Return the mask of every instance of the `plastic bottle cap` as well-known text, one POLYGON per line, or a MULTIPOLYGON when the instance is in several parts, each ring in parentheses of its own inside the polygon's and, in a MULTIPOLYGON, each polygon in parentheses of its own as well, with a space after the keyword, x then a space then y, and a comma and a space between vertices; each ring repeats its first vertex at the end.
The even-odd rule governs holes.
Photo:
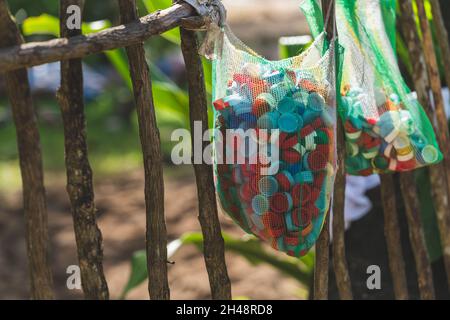
POLYGON ((266 196, 262 195, 256 195, 252 200, 252 207, 255 213, 259 215, 263 215, 265 213, 269 210, 269 200, 266 196))
POLYGON ((271 94, 279 101, 285 97, 290 91, 290 89, 287 83, 283 82, 279 82, 271 86, 270 91, 271 94))
POLYGON ((296 183, 301 183, 299 184, 306 183, 311 183, 314 181, 314 177, 311 171, 303 171, 298 173, 297 173, 294 178, 296 183))
POLYGON ((362 131, 357 131, 355 132, 347 132, 345 133, 346 137, 350 140, 356 140, 360 138, 362 133, 362 131))
POLYGON ((277 125, 278 119, 278 115, 272 112, 269 112, 264 114, 257 120, 257 124, 258 128, 262 129, 266 129, 270 130, 271 129, 275 129, 277 125))
POLYGON ((414 154, 412 150, 410 150, 412 151, 407 154, 403 155, 399 155, 398 153, 397 157, 397 160, 400 162, 407 162, 413 159, 414 158, 414 154))
POLYGON ((372 160, 372 165, 373 167, 381 170, 385 170, 388 168, 389 164, 389 163, 388 159, 383 156, 378 155, 378 156, 373 159, 372 160))
POLYGON ((276 176, 279 186, 282 191, 289 191, 294 183, 294 179, 289 171, 283 171, 276 175, 276 176))
POLYGON ((299 163, 297 162, 301 161, 301 154, 297 151, 294 149, 286 149, 288 150, 283 150, 281 155, 283 160, 287 163, 290 164, 299 163))
POLYGON ((277 103, 275 98, 272 94, 265 92, 260 94, 259 94, 255 100, 260 100, 266 102, 272 109, 276 107, 277 103))
POLYGON ((286 228, 288 232, 291 232, 298 231, 298 226, 295 225, 293 219, 293 212, 287 212, 285 215, 286 228))
POLYGON ((297 131, 302 127, 301 118, 292 113, 285 113, 280 116, 278 120, 278 124, 279 128, 282 132, 293 133, 297 131))
POLYGON ((379 150, 377 147, 376 149, 370 150, 368 150, 362 153, 362 154, 364 158, 369 160, 374 158, 378 155, 379 151, 379 150))
POLYGON ((285 75, 284 72, 283 72, 279 70, 274 70, 276 71, 266 72, 262 77, 265 81, 275 84, 273 83, 278 83, 282 81, 283 81, 285 75))
POLYGON ((346 144, 347 152, 349 156, 354 157, 358 154, 359 150, 358 144, 347 141, 346 144))
POLYGON ((294 206, 299 207, 302 205, 306 204, 311 198, 311 187, 307 184, 303 184, 297 183, 293 188, 291 193, 293 198, 294 206))
POLYGON ((315 92, 314 92, 310 94, 308 98, 308 107, 317 112, 321 112, 324 109, 325 105, 325 101, 323 97, 317 93, 315 92))
POLYGON ((278 107, 278 111, 283 114, 284 113, 295 113, 297 109, 297 105, 295 100, 293 98, 289 97, 285 97, 279 102, 278 107))
POLYGON ((276 193, 277 192, 279 187, 278 182, 276 178, 272 176, 263 176, 258 182, 258 186, 259 190, 263 195, 270 196, 276 193))
POLYGON ((427 145, 422 149, 421 154, 422 158, 426 164, 432 164, 436 162, 439 158, 439 151, 432 145, 427 145))
POLYGON ((320 170, 325 168, 328 161, 327 156, 322 153, 317 151, 312 151, 308 156, 308 160, 309 168, 311 168, 313 170, 320 170))
POLYGON ((291 196, 289 193, 285 192, 283 193, 275 193, 270 199, 270 207, 273 212, 278 213, 283 213, 287 212, 291 210, 293 205, 293 201, 291 196))
POLYGON ((306 109, 302 116, 304 126, 305 125, 312 124, 317 118, 322 119, 320 118, 321 112, 319 111, 320 112, 310 109, 306 109))
POLYGON ((244 64, 242 68, 242 73, 250 76, 254 78, 256 78, 260 77, 261 73, 261 68, 259 64, 256 64, 247 62, 247 63, 244 64))

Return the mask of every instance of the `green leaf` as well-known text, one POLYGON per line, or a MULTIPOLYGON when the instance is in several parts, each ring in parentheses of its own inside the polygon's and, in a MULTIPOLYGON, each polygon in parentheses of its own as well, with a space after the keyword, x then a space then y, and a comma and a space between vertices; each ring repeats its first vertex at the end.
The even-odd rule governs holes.
MULTIPOLYGON (((159 10, 165 9, 171 6, 172 6, 172 0, 142 0, 143 3, 149 14, 150 13, 159 10)), ((181 43, 180 33, 179 28, 174 28, 160 35, 169 41, 175 44, 180 45, 181 43)))
MULTIPOLYGON (((311 278, 314 259, 314 254, 311 252, 299 259, 286 256, 284 257, 279 257, 272 253, 265 250, 259 240, 253 237, 248 236, 243 239, 233 237, 223 232, 223 236, 226 250, 238 254, 254 265, 265 263, 270 265, 281 272, 289 276, 303 284, 308 284, 311 278)), ((147 272, 141 269, 146 269, 145 252, 139 251, 133 255, 132 263, 132 272, 122 295, 124 299, 128 292, 142 283, 147 277, 147 272)), ((203 251, 203 237, 201 233, 186 233, 179 239, 172 241, 168 246, 168 259, 172 256, 184 245, 191 244, 195 246, 201 251, 203 251)))
MULTIPOLYGON (((25 19, 22 25, 22 31, 25 36, 38 35, 51 35, 59 38, 60 33, 59 18, 51 15, 46 14, 42 14, 42 15, 25 19)), ((82 24, 82 34, 88 34, 98 32, 110 27, 111 27, 111 22, 107 20, 100 20, 82 24)))
POLYGON ((24 20, 22 27, 22 31, 25 36, 36 35, 52 35, 58 38, 60 34, 59 19, 53 16, 47 14, 43 14, 36 17, 30 17, 24 20))
MULTIPOLYGON (((312 272, 312 268, 309 266, 312 253, 310 252, 307 257, 298 259, 286 256, 286 257, 281 258, 270 252, 267 252, 263 247, 260 240, 253 237, 248 237, 245 239, 234 238, 227 234, 223 234, 226 250, 236 253, 247 259, 251 264, 256 265, 263 263, 269 264, 270 265, 281 272, 304 284, 309 282, 312 272), (307 263, 304 262, 305 259, 307 263)), ((181 239, 184 244, 191 243, 201 250, 203 247, 203 236, 199 233, 191 233, 184 235, 181 239)))
POLYGON ((131 262, 131 273, 128 281, 122 293, 120 299, 124 299, 129 292, 130 291, 142 283, 148 278, 147 267, 147 261, 145 249, 140 251, 137 251, 133 254, 131 262))

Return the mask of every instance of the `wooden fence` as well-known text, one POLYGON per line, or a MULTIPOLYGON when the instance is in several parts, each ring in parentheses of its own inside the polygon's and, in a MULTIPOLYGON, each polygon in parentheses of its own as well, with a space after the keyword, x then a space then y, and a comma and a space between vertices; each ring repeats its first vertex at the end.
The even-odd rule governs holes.
MULTIPOLYGON (((64 129, 67 179, 67 190, 70 200, 84 295, 89 299, 109 299, 109 293, 102 266, 102 235, 97 225, 91 169, 88 158, 83 96, 83 79, 81 59, 88 55, 122 47, 126 48, 134 92, 145 173, 146 233, 147 264, 149 276, 149 291, 151 299, 170 299, 170 294, 167 275, 167 236, 164 212, 164 187, 160 139, 155 114, 150 73, 146 62, 143 41, 176 27, 181 27, 181 47, 185 62, 189 86, 190 122, 199 121, 207 127, 207 100, 202 63, 198 54, 199 44, 195 33, 182 27, 196 23, 199 27, 203 22, 191 6, 183 2, 175 3, 169 8, 138 18, 135 0, 118 0, 122 24, 91 35, 81 35, 81 30, 68 30, 65 23, 67 6, 74 5, 83 6, 85 0, 60 0, 61 38, 49 41, 25 43, 9 11, 6 0, 0 0, 0 72, 5 74, 6 84, 16 130, 23 186, 23 202, 26 226, 28 260, 31 283, 31 295, 33 299, 54 299, 52 276, 48 259, 48 240, 47 211, 39 134, 27 74, 27 68, 51 62, 61 61, 61 85, 56 95, 60 106, 64 129)), ((409 51, 413 57, 413 79, 420 101, 433 121, 445 159, 443 163, 430 168, 434 204, 436 209, 447 274, 450 280, 450 217, 448 204, 450 180, 450 143, 441 92, 441 87, 429 24, 426 18, 423 0, 416 0, 420 18, 422 38, 416 31, 411 0, 401 1, 402 11, 401 21, 409 51), (432 107, 428 88, 432 89, 435 108, 432 107)), ((194 165, 198 192, 199 219, 204 239, 204 257, 213 299, 231 299, 231 287, 225 262, 224 245, 219 222, 212 168, 205 164, 194 165)), ((345 146, 342 125, 338 125, 338 170, 333 204, 334 218, 331 228, 333 233, 332 257, 340 299, 352 299, 351 283, 345 255, 344 224, 345 173, 344 166, 345 146)), ((400 177, 401 189, 406 209, 410 240, 414 252, 420 292, 422 299, 434 299, 432 272, 419 215, 420 211, 412 173, 402 173, 400 177)), ((400 238, 393 179, 392 175, 383 175, 382 180, 382 198, 390 269, 396 299, 408 299, 408 293, 400 238)), ((327 299, 330 243, 328 218, 316 246, 316 262, 314 278, 314 299, 327 299)), ((450 52, 438 0, 432 0, 434 19, 445 63, 447 84, 450 83, 450 52)), ((332 5, 333 1, 323 0, 324 7, 332 5)))

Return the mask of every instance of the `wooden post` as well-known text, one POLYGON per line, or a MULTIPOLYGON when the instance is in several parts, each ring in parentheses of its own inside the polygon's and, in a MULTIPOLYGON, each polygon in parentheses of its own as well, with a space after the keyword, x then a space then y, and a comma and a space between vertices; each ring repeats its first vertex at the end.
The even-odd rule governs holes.
MULTIPOLYGON (((412 76, 419 101, 424 108, 433 125, 435 132, 439 133, 439 128, 436 122, 434 111, 429 94, 430 91, 426 64, 420 38, 417 32, 415 20, 415 16, 411 1, 405 1, 401 3, 402 8, 401 23, 403 30, 403 34, 411 57, 415 57, 412 60, 413 72, 412 76)), ((432 197, 436 213, 442 246, 446 248, 450 247, 450 217, 448 207, 450 195, 445 173, 446 169, 445 162, 429 167, 432 197)), ((450 252, 443 253, 449 287, 450 287, 450 252)))
POLYGON ((85 56, 105 51, 138 44, 153 36, 158 35, 179 26, 184 18, 191 18, 194 14, 194 9, 188 3, 180 3, 163 10, 158 11, 142 17, 137 21, 124 25, 112 27, 99 32, 86 35, 78 36, 67 39, 62 38, 39 42, 35 42, 19 45, 12 45, 4 49, 0 49, 0 70, 9 71, 58 61, 85 57, 85 56))
POLYGON ((445 71, 445 76, 447 87, 450 87, 450 45, 448 39, 448 33, 445 24, 440 5, 439 0, 430 0, 432 8, 433 20, 435 26, 438 43, 440 47, 441 51, 441 56, 443 60, 443 63, 445 71))
POLYGON ((386 240, 389 262, 389 266, 394 289, 394 295, 397 300, 407 300, 409 296, 408 295, 407 281, 401 241, 400 230, 396 205, 395 188, 392 174, 385 174, 380 175, 381 183, 381 194, 384 216, 384 231, 386 240))
POLYGON ((332 225, 333 235, 332 246, 333 262, 337 285, 339 293, 341 299, 345 300, 349 300, 353 299, 350 276, 349 275, 346 258, 345 245, 345 218, 344 214, 345 210, 345 190, 346 184, 345 161, 346 153, 345 144, 344 129, 341 121, 338 118, 337 125, 337 146, 338 168, 335 181, 335 186, 333 200, 333 214, 332 225))
MULTIPOLYGON (((331 204, 330 208, 326 214, 322 231, 316 243, 315 250, 316 250, 315 257, 314 282, 314 291, 313 298, 316 300, 323 300, 328 299, 329 261, 329 244, 330 240, 329 227, 329 216, 331 209, 331 204)), ((330 11, 331 12, 330 21, 334 21, 334 14, 335 16, 333 1, 329 0, 322 0, 322 11, 324 16, 324 20, 326 20, 326 13, 330 11), (333 6, 331 9, 330 6, 333 6)), ((326 26, 328 33, 328 40, 331 40, 332 35, 333 25, 331 24, 326 26)), ((344 186, 336 186, 336 188, 341 188, 344 186)))
POLYGON ((430 300, 435 298, 432 273, 427 250, 421 222, 420 211, 420 207, 415 189, 410 187, 415 185, 414 177, 412 172, 405 172, 400 175, 400 183, 405 206, 406 215, 408 223, 410 241, 415 259, 417 275, 418 275, 418 283, 421 299, 426 300, 430 300))
MULTIPOLYGON (((194 167, 196 177, 198 201, 199 201, 199 220, 201 225, 203 236, 205 264, 208 272, 212 298, 223 300, 231 299, 231 286, 226 267, 224 251, 224 241, 222 237, 218 214, 212 167, 205 163, 199 164, 194 163, 194 167)), ((195 32, 181 28, 181 46, 186 66, 189 89, 190 117, 190 125, 193 130, 195 123, 200 123, 205 131, 208 127, 208 121, 206 93, 204 76, 202 62, 198 54, 199 46, 195 32)), ((192 150, 194 150, 195 140, 194 134, 192 132, 192 150)), ((203 147, 207 146, 209 142, 203 142, 203 147)), ((194 155, 192 158, 194 162, 194 155)))
MULTIPOLYGON (((71 205, 81 278, 85 298, 103 300, 108 299, 109 295, 102 264, 103 255, 102 244, 102 236, 96 222, 97 211, 95 206, 92 176, 92 172, 88 158, 88 151, 86 139, 86 130, 84 110, 82 60, 78 59, 61 61, 61 86, 56 94, 60 105, 63 122, 65 141, 65 157, 67 177, 67 190, 71 205)), ((60 23, 61 37, 70 37, 80 35, 82 30, 69 30, 66 23, 68 18, 67 9, 70 5, 78 5, 82 10, 85 0, 60 0, 60 23)))
MULTIPOLYGON (((139 129, 143 155, 145 174, 146 232, 147 265, 149 277, 148 289, 151 299, 160 300, 166 300, 170 298, 167 271, 167 234, 164 213, 164 188, 162 160, 159 131, 157 125, 149 69, 145 57, 145 52, 142 42, 126 48, 131 74, 138 117, 139 129)), ((130 23, 139 19, 135 0, 119 0, 121 19, 122 23, 130 23)))
MULTIPOLYGON (((28 262, 31 285, 31 298, 36 299, 50 299, 54 298, 53 289, 53 281, 48 259, 49 240, 48 238, 47 209, 45 189, 43 181, 43 170, 40 139, 35 112, 31 95, 26 68, 5 73, 7 91, 12 110, 13 118, 16 130, 22 180, 24 213, 25 219, 28 262)), ((21 35, 9 10, 5 0, 0 0, 0 47, 5 47, 22 44, 23 40, 21 35)))

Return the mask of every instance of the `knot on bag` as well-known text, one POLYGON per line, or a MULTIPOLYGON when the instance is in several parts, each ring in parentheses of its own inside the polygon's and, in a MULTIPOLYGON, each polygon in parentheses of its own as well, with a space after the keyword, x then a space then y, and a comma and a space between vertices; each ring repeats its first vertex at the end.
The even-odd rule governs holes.
POLYGON ((199 54, 209 59, 213 59, 216 58, 215 52, 215 48, 218 48, 217 52, 220 54, 223 43, 224 25, 225 27, 227 13, 225 8, 221 1, 222 0, 179 0, 176 2, 183 2, 187 3, 193 7, 202 20, 202 24, 199 26, 184 26, 184 28, 197 31, 206 31, 206 34, 202 44, 199 49, 199 54))

